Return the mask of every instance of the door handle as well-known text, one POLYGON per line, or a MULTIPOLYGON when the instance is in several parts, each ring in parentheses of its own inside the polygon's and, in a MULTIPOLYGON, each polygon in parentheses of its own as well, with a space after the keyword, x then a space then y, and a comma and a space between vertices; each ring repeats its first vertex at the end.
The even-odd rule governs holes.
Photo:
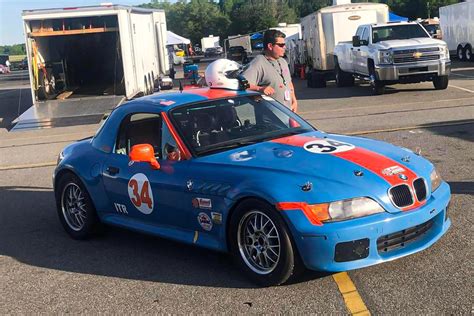
POLYGON ((106 170, 110 175, 114 175, 118 173, 119 172, 119 168, 111 166, 109 166, 109 168, 108 166, 106 170))
POLYGON ((357 49, 357 51, 362 51, 359 49, 357 49))

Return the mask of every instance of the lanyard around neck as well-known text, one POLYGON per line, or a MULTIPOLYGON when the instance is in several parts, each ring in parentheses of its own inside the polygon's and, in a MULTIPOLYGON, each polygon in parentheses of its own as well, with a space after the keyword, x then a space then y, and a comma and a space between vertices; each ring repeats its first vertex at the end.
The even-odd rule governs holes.
POLYGON ((280 76, 282 79, 284 85, 286 86, 287 84, 287 82, 283 74, 282 67, 277 58, 276 61, 277 62, 279 67, 279 72, 278 70, 274 64, 266 57, 265 58, 272 66, 275 70, 280 76))

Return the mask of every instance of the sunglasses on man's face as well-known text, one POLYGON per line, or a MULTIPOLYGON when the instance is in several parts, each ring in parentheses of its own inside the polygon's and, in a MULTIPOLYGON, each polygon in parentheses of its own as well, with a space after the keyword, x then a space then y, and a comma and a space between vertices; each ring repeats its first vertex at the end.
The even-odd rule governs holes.
POLYGON ((282 48, 286 46, 286 44, 284 43, 275 43, 274 45, 278 46, 282 48))

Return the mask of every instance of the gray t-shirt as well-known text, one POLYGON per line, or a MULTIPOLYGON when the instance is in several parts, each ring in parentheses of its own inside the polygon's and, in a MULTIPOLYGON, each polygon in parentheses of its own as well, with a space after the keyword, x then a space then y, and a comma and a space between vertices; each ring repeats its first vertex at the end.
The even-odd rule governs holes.
POLYGON ((263 55, 259 55, 252 60, 247 69, 243 72, 243 76, 247 79, 250 84, 261 86, 270 86, 276 91, 271 97, 290 108, 291 106, 291 95, 290 86, 291 78, 288 64, 284 58, 279 58, 278 60, 268 59, 263 55), (287 97, 285 100, 285 91, 287 91, 287 97))

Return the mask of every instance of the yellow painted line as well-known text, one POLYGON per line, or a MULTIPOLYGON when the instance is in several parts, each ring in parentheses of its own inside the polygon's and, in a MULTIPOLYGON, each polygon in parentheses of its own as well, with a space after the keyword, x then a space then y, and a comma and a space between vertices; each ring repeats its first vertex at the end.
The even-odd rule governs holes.
POLYGON ((356 288, 346 271, 341 273, 333 274, 333 278, 337 285, 341 294, 342 294, 345 304, 351 315, 371 315, 356 288))
POLYGON ((198 231, 195 231, 194 238, 193 239, 193 243, 197 243, 196 242, 198 238, 198 231))
POLYGON ((32 168, 37 168, 44 167, 55 166, 56 164, 56 162, 46 162, 44 163, 29 164, 19 165, 14 165, 4 166, 0 166, 0 171, 5 170, 23 169, 32 168))
POLYGON ((363 131, 359 131, 347 133, 340 133, 342 134, 350 136, 357 135, 372 134, 374 133, 389 132, 406 130, 417 129, 424 129, 436 127, 453 126, 460 125, 473 124, 474 120, 469 120, 471 121, 466 121, 461 123, 457 122, 449 123, 444 123, 428 125, 419 125, 403 127, 399 127, 386 129, 372 130, 363 131))

